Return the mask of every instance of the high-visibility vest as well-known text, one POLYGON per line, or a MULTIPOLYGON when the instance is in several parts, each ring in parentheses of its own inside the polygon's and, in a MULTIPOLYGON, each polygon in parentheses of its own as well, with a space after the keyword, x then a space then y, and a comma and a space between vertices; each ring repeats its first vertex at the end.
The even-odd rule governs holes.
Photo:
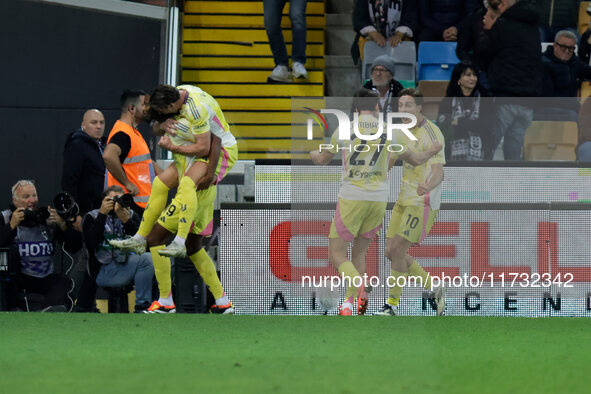
MULTIPOLYGON (((129 181, 138 187, 139 193, 134 198, 134 202, 140 207, 145 208, 147 204, 151 191, 151 184, 155 174, 149 149, 145 141, 140 132, 122 121, 118 120, 113 127, 108 138, 107 145, 115 133, 120 131, 125 133, 130 137, 131 147, 127 155, 122 164, 125 173, 129 181)), ((107 186, 117 185, 122 187, 126 192, 130 192, 121 184, 107 171, 107 186)))

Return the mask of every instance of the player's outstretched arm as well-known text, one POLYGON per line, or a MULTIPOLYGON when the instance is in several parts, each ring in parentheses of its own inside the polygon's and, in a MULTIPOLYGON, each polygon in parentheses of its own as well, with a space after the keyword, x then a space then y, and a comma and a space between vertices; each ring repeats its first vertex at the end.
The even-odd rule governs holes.
POLYGON ((325 165, 329 163, 333 158, 335 154, 325 150, 321 151, 311 151, 310 154, 311 159, 314 164, 321 165, 325 165))
POLYGON ((202 157, 208 156, 210 148, 211 140, 211 134, 209 131, 195 135, 195 142, 192 144, 179 146, 173 145, 169 137, 166 135, 162 137, 159 142, 159 146, 172 152, 181 154, 189 156, 202 157))
POLYGON ((408 149, 402 154, 398 157, 414 166, 417 166, 423 164, 429 160, 433 156, 439 152, 443 146, 440 142, 436 141, 430 146, 430 148, 425 151, 421 152, 413 152, 412 150, 408 149))

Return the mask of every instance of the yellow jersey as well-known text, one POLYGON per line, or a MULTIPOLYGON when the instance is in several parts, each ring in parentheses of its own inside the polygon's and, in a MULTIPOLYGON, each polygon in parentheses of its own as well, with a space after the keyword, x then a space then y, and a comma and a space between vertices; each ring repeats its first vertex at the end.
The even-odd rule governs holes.
MULTIPOLYGON (((386 133, 384 129, 381 139, 369 141, 358 138, 353 131, 354 125, 351 121, 350 130, 350 136, 348 140, 339 140, 338 130, 334 132, 331 138, 331 147, 329 151, 334 154, 342 153, 343 171, 339 197, 347 200, 388 201, 388 186, 387 181, 388 163, 390 152, 386 147, 395 142, 386 140, 386 133)), ((375 116, 368 114, 361 114, 358 119, 359 132, 364 135, 375 135, 378 130, 379 121, 375 116)))
MULTIPOLYGON (((431 175, 431 165, 436 164, 445 164, 444 147, 439 152, 422 165, 412 166, 404 161, 402 181, 397 203, 403 206, 421 206, 425 204, 425 198, 427 198, 432 210, 439 209, 441 200, 441 183, 427 194, 423 196, 417 195, 417 188, 419 184, 428 180, 431 175)), ((410 130, 418 140, 414 141, 409 140, 409 148, 416 152, 423 152, 430 148, 435 141, 439 141, 444 146, 445 141, 440 129, 432 122, 424 117, 422 122, 410 130)))

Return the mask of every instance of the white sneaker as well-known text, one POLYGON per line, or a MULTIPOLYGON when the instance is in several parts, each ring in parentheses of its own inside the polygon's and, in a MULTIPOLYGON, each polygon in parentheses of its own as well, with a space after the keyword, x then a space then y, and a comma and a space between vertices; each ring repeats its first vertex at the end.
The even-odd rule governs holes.
POLYGON ((283 65, 277 65, 269 76, 267 81, 271 81, 286 82, 290 81, 290 75, 289 71, 287 67, 283 65))
POLYGON ((294 62, 293 65, 292 70, 292 74, 293 78, 302 78, 306 79, 308 78, 308 74, 306 69, 304 65, 303 64, 298 62, 294 62))
POLYGON ((158 253, 163 256, 172 257, 186 257, 186 249, 185 245, 177 243, 178 242, 171 242, 168 246, 164 248, 159 250, 158 253))
POLYGON ((109 243, 112 246, 121 250, 125 252, 134 252, 140 255, 145 253, 146 249, 146 240, 144 239, 140 241, 134 238, 125 238, 127 239, 114 240, 110 240, 109 243))
POLYGON ((396 306, 392 306, 386 303, 385 302, 384 306, 374 313, 374 316, 397 316, 398 314, 398 307, 396 306))

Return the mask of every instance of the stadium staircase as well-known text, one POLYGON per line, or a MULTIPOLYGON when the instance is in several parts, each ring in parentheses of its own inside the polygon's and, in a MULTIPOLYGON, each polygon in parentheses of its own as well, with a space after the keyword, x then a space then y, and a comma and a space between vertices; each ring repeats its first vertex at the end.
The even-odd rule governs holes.
MULTIPOLYGON (((263 1, 186 1, 184 7, 182 56, 181 61, 182 73, 181 82, 198 86, 216 98, 223 110, 239 145, 239 159, 246 160, 263 158, 272 159, 291 158, 292 144, 291 112, 292 108, 291 97, 310 97, 320 99, 324 96, 324 54, 325 4, 323 0, 308 0, 306 13, 307 23, 307 68, 309 76, 307 80, 299 79, 289 83, 268 83, 267 78, 275 66, 264 26, 263 1)), ((292 49, 291 41, 292 37, 288 4, 283 11, 282 27, 289 55, 292 49)), ((316 141, 306 141, 304 133, 294 150, 294 157, 307 156, 307 151, 318 145, 316 141)))

